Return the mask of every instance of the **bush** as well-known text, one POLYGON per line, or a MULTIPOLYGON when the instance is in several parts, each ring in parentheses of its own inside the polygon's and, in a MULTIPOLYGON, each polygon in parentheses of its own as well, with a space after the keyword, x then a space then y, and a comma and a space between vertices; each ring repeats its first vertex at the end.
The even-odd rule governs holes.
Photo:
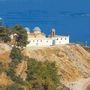
POLYGON ((27 81, 31 83, 32 87, 33 88, 37 90, 56 90, 56 88, 57 88, 59 83, 59 79, 57 78, 59 78, 57 74, 57 69, 55 65, 55 62, 51 63, 47 61, 45 62, 41 62, 35 60, 35 59, 32 59, 28 60, 28 66, 27 77, 27 81))
POLYGON ((15 25, 13 28, 13 32, 17 34, 16 40, 17 44, 16 45, 21 47, 25 47, 27 44, 27 33, 23 26, 19 25, 15 25))
POLYGON ((18 61, 19 63, 22 58, 22 55, 20 49, 15 47, 13 47, 10 54, 10 58, 15 62, 17 63, 18 61))
POLYGON ((4 27, 0 27, 0 41, 2 41, 8 43, 6 42, 11 41, 10 37, 9 36, 9 32, 8 28, 4 27))
POLYGON ((19 90, 19 85, 15 83, 11 85, 9 86, 8 86, 6 90, 19 90))
POLYGON ((8 75, 11 79, 13 81, 18 84, 24 84, 23 80, 18 76, 15 75, 15 72, 13 68, 12 70, 11 66, 7 71, 7 77, 8 75))

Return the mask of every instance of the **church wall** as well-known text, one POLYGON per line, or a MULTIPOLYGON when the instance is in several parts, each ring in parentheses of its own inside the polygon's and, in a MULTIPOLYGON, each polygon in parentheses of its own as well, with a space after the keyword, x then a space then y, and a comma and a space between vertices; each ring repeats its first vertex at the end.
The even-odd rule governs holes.
POLYGON ((26 46, 51 46, 52 44, 52 40, 47 38, 45 39, 33 39, 35 38, 31 39, 31 41, 29 38, 29 44, 26 46))
POLYGON ((69 36, 62 36, 58 37, 54 37, 53 40, 55 40, 55 45, 64 44, 69 44, 69 36))
POLYGON ((47 46, 56 45, 65 44, 69 44, 69 36, 60 36, 60 37, 46 38, 40 38, 42 39, 38 38, 29 38, 29 44, 26 46, 47 46))

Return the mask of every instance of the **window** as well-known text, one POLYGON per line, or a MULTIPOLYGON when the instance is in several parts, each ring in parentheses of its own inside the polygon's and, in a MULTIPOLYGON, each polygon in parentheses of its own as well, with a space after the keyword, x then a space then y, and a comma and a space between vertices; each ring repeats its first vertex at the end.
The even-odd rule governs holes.
POLYGON ((57 39, 58 41, 58 38, 57 39))
POLYGON ((67 40, 67 38, 64 39, 67 40))

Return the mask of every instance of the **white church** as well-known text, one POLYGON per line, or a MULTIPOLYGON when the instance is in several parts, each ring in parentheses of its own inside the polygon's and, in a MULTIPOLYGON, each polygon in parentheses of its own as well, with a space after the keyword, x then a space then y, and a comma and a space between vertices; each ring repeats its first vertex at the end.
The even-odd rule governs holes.
POLYGON ((31 46, 37 47, 48 46, 61 45, 69 44, 69 36, 66 36, 56 35, 56 30, 53 28, 51 33, 52 34, 47 37, 46 36, 44 33, 42 33, 40 28, 38 27, 36 27, 33 29, 34 30, 30 32, 29 28, 26 27, 25 29, 27 30, 28 38, 28 42, 27 47, 33 47, 31 46))

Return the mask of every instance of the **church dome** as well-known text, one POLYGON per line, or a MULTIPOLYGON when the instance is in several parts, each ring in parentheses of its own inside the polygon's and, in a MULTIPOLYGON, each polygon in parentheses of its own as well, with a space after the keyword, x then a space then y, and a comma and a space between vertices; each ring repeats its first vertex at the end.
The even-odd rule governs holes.
POLYGON ((34 33, 39 34, 37 33, 41 33, 41 29, 38 27, 36 27, 33 29, 34 33))
POLYGON ((41 29, 38 27, 36 27, 32 30, 36 31, 40 31, 41 33, 41 29))
POLYGON ((30 32, 30 29, 27 27, 25 27, 25 30, 28 32, 30 32))
POLYGON ((23 28, 26 30, 27 34, 30 34, 30 29, 27 27, 23 28))

